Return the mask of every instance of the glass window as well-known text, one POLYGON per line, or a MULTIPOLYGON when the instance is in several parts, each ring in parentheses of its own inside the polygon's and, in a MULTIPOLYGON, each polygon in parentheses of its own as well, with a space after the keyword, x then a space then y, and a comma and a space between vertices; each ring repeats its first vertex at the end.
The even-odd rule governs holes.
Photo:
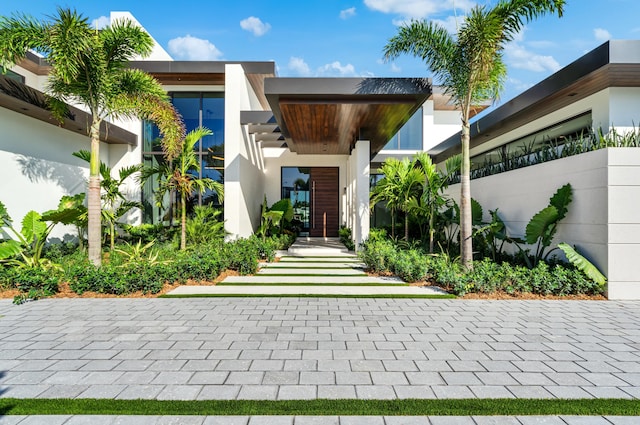
MULTIPOLYGON (((193 172, 194 176, 210 178, 224 184, 224 93, 175 92, 171 96, 172 102, 184 121, 187 132, 202 126, 212 130, 214 134, 205 138, 194 147, 201 165, 199 173, 193 172)), ((160 182, 157 176, 145 183, 143 190, 144 220, 151 223, 166 222, 175 222, 177 218, 178 206, 174 194, 166 194, 160 205, 156 205, 155 193, 160 182)), ((156 165, 164 160, 157 127, 151 123, 145 122, 143 126, 143 161, 145 165, 156 165)), ((194 205, 210 204, 221 205, 217 194, 210 189, 201 194, 195 193, 189 198, 187 205, 188 212, 192 210, 194 205)))
POLYGON ((422 150, 423 144, 423 137, 422 108, 419 108, 400 130, 399 132, 394 135, 383 149, 384 150, 408 150, 417 151, 422 150))
POLYGON ((6 70, 3 72, 0 68, 0 74, 1 74, 8 78, 12 79, 21 83, 25 83, 25 77, 11 70, 6 70))

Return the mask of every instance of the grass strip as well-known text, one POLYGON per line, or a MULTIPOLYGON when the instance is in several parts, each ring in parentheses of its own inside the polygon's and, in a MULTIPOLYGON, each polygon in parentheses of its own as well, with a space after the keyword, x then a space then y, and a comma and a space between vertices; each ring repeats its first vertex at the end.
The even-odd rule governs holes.
POLYGON ((196 298, 237 297, 242 298, 253 297, 276 298, 346 298, 395 299, 395 298, 402 299, 453 299, 458 298, 454 295, 450 294, 426 294, 422 295, 406 294, 307 294, 303 293, 297 294, 249 294, 245 293, 233 294, 211 294, 164 294, 157 297, 160 298, 196 298))
POLYGON ((333 415, 345 416, 358 415, 389 416, 405 415, 418 416, 489 416, 562 415, 635 416, 640 414, 640 400, 618 399, 447 399, 434 400, 414 399, 392 400, 357 400, 351 399, 329 400, 324 399, 273 401, 238 400, 174 401, 148 400, 80 399, 8 399, 0 399, 0 415, 207 415, 333 415))
POLYGON ((367 283, 261 283, 257 284, 254 282, 220 282, 215 285, 218 286, 287 286, 331 286, 354 287, 405 287, 410 286, 410 284, 404 283, 395 283, 391 284, 387 283, 373 283, 375 282, 367 283))

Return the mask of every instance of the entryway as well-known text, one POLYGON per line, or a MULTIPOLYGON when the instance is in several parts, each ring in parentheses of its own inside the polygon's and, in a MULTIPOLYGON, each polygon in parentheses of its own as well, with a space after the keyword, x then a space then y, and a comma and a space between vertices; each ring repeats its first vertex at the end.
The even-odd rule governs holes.
POLYGON ((339 183, 339 167, 282 167, 282 198, 287 198, 291 200, 294 211, 294 219, 301 223, 302 231, 312 237, 337 237, 339 228, 339 204, 340 200, 339 183))

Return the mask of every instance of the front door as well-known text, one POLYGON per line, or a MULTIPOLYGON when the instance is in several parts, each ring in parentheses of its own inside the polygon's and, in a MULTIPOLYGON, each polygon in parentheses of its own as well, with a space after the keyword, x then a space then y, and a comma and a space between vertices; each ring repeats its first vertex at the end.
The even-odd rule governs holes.
POLYGON ((333 167, 316 167, 310 169, 310 195, 311 211, 309 235, 313 237, 337 237, 339 228, 339 168, 333 167))

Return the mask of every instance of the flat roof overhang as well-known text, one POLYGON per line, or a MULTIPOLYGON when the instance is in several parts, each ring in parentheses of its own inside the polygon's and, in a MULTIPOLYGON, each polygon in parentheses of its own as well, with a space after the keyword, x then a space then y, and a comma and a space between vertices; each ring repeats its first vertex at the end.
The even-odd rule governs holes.
POLYGON ((225 65, 230 64, 238 64, 243 67, 246 77, 251 85, 262 107, 268 110, 269 106, 264 94, 264 78, 275 76, 275 62, 260 62, 246 61, 242 62, 226 61, 132 61, 129 66, 146 72, 152 75, 163 85, 189 86, 204 85, 225 85, 225 65))
MULTIPOLYGON (((612 40, 603 44, 480 119, 471 124, 471 149, 475 148, 532 121, 578 101, 609 87, 640 87, 640 40, 612 40)), ((435 162, 441 162, 458 153, 460 149, 460 133, 457 133, 433 148, 428 152, 435 157, 435 162)))
MULTIPOLYGON (((6 76, 0 76, 0 107, 5 108, 40 121, 88 137, 91 120, 91 115, 73 106, 68 106, 69 110, 68 116, 61 121, 55 118, 50 111, 44 107, 46 100, 44 94, 19 82, 9 80, 6 76), (22 99, 11 92, 16 88, 22 93, 22 99)), ((136 146, 138 136, 122 128, 107 122, 103 121, 100 128, 100 140, 108 144, 123 144, 136 146)))
POLYGON ((371 156, 375 155, 421 106, 433 93, 430 79, 416 78, 266 78, 264 84, 265 94, 278 127, 289 149, 300 154, 349 154, 358 140, 369 140, 371 144, 371 156))

